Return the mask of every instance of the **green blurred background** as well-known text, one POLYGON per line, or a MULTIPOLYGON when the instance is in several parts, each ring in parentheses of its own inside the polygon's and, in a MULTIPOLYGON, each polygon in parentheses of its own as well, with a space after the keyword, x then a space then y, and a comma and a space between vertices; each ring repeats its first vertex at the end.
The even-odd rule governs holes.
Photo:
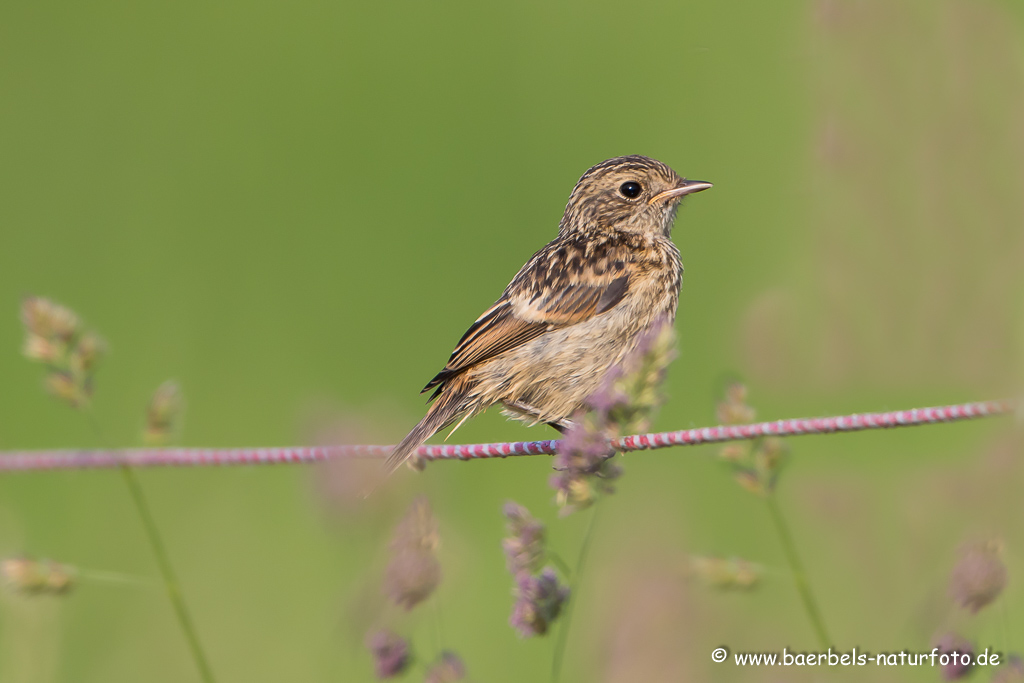
MULTIPOLYGON (((998 397, 1018 387, 1024 349, 1024 4, 998 0, 825 0, 767 3, 357 3, 340 1, 131 3, 102 0, 0 4, 0 449, 100 446, 86 420, 40 391, 41 370, 20 357, 19 301, 27 292, 48 296, 77 310, 112 349, 99 375, 95 412, 111 445, 137 445, 147 399, 162 380, 177 378, 188 400, 184 445, 233 446, 308 443, 318 434, 391 444, 424 410, 418 391, 530 254, 552 238, 570 189, 586 167, 612 156, 642 152, 716 187, 686 202, 674 231, 687 268, 678 317, 680 347, 656 429, 713 425, 716 392, 729 372, 745 377, 763 419, 911 407, 998 397)), ((575 557, 587 515, 557 519, 545 459, 436 464, 419 475, 404 470, 390 489, 363 506, 344 501, 344 471, 297 467, 146 471, 141 474, 219 681, 359 681, 373 678, 363 634, 378 623, 410 636, 422 661, 439 647, 430 605, 405 616, 385 606, 378 587, 392 527, 414 495, 427 494, 441 523, 443 580, 437 599, 443 645, 462 654, 475 681, 546 680, 553 639, 520 640, 506 623, 512 600, 500 547, 502 502, 514 498, 548 521, 552 547, 575 557)), ((833 637, 840 646, 885 651, 928 649, 935 634, 955 628, 985 648, 1024 650, 1020 438, 996 421, 888 432, 795 439, 779 493, 833 637), (1000 603, 972 618, 950 605, 945 582, 963 542, 992 536, 1004 541, 1011 582, 1000 603)), ((712 664, 709 650, 817 649, 762 501, 739 488, 708 447, 627 456, 619 492, 605 502, 568 649, 565 681, 938 680, 937 670, 759 670, 712 664), (742 556, 768 568, 763 584, 751 594, 716 594, 682 579, 687 553, 742 556)), ((117 472, 67 472, 0 477, 0 555, 29 554, 149 579, 141 586, 86 581, 68 598, 0 600, 0 681, 185 681, 197 679, 130 501, 117 472)), ((508 423, 494 410, 461 428, 459 442, 551 438, 550 430, 508 423)))

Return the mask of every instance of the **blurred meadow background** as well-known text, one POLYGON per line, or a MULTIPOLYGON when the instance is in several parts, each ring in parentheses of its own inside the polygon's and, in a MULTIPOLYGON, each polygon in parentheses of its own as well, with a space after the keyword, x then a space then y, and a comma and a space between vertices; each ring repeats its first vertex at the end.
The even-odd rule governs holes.
MULTIPOLYGON (((1024 350, 1024 4, 1000 0, 825 0, 767 3, 473 3, 235 2, 133 3, 100 1, 0 4, 0 449, 138 445, 147 401, 161 381, 178 379, 188 403, 181 445, 221 447, 344 441, 394 444, 423 414, 422 386, 443 364, 457 339, 533 252, 553 237, 571 187, 588 166, 618 154, 647 154, 716 187, 685 202, 673 233, 686 267, 677 326, 680 344, 656 430, 712 425, 723 377, 742 376, 761 419, 897 409, 1001 397, 1020 388, 1024 350), (108 341, 110 352, 97 376, 95 414, 109 443, 101 443, 84 417, 44 394, 41 369, 22 358, 18 308, 24 294, 46 295, 73 308, 108 341)), ((140 475, 218 681, 372 681, 365 633, 383 624, 410 638, 420 663, 443 647, 456 650, 477 682, 547 680, 554 638, 520 639, 508 624, 512 583, 501 550, 503 502, 515 499, 548 523, 549 546, 574 559, 590 512, 559 518, 547 482, 552 461, 540 458, 430 465, 421 475, 403 469, 378 497, 354 502, 345 466, 148 470, 140 475), (408 614, 388 604, 380 585, 393 527, 416 496, 426 495, 439 521, 443 580, 432 602, 408 614)), ((1004 653, 1024 651, 1023 440, 1006 419, 904 430, 793 439, 777 493, 834 641, 870 651, 926 650, 947 630, 1004 653), (946 584, 963 544, 988 538, 1002 544, 1009 586, 993 605, 973 616, 952 603, 946 584)), ((940 680, 938 669, 745 669, 711 662, 710 651, 818 650, 763 501, 739 487, 711 446, 627 455, 617 493, 604 501, 566 652, 564 681, 940 680), (753 591, 717 592, 685 577, 690 554, 744 558, 765 568, 753 591)), ((0 556, 30 555, 145 579, 140 585, 87 581, 66 597, 0 597, 0 682, 187 681, 198 679, 119 473, 94 471, 0 476, 0 556)), ((457 443, 552 438, 547 427, 528 429, 491 412, 462 426, 457 443)))

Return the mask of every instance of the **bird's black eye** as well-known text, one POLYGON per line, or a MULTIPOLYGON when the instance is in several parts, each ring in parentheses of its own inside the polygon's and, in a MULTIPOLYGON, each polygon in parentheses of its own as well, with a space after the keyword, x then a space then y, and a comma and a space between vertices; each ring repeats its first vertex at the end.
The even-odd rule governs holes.
POLYGON ((627 181, 620 186, 619 191, 622 195, 628 198, 636 198, 641 194, 642 188, 639 183, 632 181, 627 181))

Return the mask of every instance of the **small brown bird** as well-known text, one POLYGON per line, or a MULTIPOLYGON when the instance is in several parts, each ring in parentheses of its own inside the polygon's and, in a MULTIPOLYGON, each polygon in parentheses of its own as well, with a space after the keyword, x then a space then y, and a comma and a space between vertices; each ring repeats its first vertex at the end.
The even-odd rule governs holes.
POLYGON ((710 183, 682 179, 668 165, 642 155, 613 158, 588 169, 572 191, 555 240, 536 253, 521 269, 495 304, 485 311, 462 337, 446 365, 422 390, 435 389, 428 413, 388 457, 386 468, 392 472, 435 432, 500 403, 508 416, 535 424, 544 421, 563 432, 597 389, 607 372, 636 347, 638 336, 657 318, 675 318, 682 273, 679 251, 669 238, 677 210, 683 196, 713 187, 710 183))

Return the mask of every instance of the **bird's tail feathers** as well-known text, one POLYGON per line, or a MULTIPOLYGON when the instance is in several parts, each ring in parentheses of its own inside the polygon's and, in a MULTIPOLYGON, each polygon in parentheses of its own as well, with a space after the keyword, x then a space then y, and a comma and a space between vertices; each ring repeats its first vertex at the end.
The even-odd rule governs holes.
POLYGON ((395 448, 386 460, 385 467, 386 474, 390 475, 409 458, 410 458, 423 443, 434 434, 467 413, 467 408, 464 403, 462 392, 450 392, 445 391, 430 408, 423 418, 395 448))

